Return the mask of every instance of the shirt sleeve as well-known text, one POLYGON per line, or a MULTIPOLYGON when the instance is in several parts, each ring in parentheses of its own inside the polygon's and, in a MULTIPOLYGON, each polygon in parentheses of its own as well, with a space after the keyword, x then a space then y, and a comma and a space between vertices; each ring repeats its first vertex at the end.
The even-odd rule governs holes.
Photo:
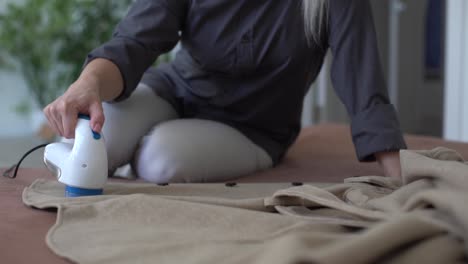
POLYGON ((395 108, 389 101, 388 95, 379 58, 375 29, 370 5, 368 0, 330 0, 329 7, 328 42, 333 54, 333 62, 331 70, 331 77, 336 93, 344 104, 351 119, 351 133, 357 156, 360 161, 375 161, 375 153, 382 151, 393 151, 406 148, 395 108))
POLYGON ((99 58, 104 58, 113 62, 119 69, 124 81, 124 90, 114 101, 120 101, 128 98, 135 89, 144 73, 154 62, 160 54, 170 51, 176 45, 180 38, 179 33, 182 29, 183 24, 185 19, 187 6, 185 1, 161 0, 138 0, 133 3, 124 19, 119 23, 114 31, 112 39, 90 52, 87 57, 85 65, 94 59, 99 58))

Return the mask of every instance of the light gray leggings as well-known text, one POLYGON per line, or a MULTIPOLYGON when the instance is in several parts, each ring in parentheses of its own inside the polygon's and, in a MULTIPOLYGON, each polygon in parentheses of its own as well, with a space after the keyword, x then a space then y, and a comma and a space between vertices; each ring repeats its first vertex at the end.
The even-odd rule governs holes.
POLYGON ((262 149, 237 130, 222 123, 207 120, 193 119, 179 119, 175 110, 168 102, 156 95, 151 88, 144 84, 140 84, 130 98, 122 102, 103 105, 106 120, 102 132, 106 141, 110 171, 128 163, 132 164, 137 175, 145 180, 157 183, 180 182, 202 182, 225 181, 271 167, 272 161, 269 155, 262 149))

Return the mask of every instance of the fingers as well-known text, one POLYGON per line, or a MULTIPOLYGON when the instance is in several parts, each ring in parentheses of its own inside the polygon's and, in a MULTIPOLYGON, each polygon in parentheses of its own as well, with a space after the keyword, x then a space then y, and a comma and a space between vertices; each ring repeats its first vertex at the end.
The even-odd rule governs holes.
POLYGON ((56 114, 52 116, 52 118, 56 125, 60 135, 64 137, 65 137, 63 125, 62 120, 62 118, 60 114, 56 114))
POLYGON ((89 114, 91 118, 90 123, 91 129, 99 133, 100 133, 104 124, 104 117, 103 110, 99 96, 98 87, 94 87, 94 89, 89 88, 88 86, 84 86, 82 83, 76 82, 62 95, 44 109, 44 112, 53 130, 58 134, 66 138, 74 138, 75 134, 75 130, 78 118, 78 113, 89 114))
POLYGON ((62 122, 64 129, 64 136, 67 138, 74 138, 75 136, 75 128, 76 128, 78 112, 76 108, 65 106, 64 113, 64 119, 63 117, 62 122))
POLYGON ((52 105, 48 105, 43 111, 47 119, 50 126, 56 135, 61 135, 61 133, 58 127, 58 125, 53 117, 51 106, 52 105))
POLYGON ((49 123, 51 127, 57 135, 63 136, 63 131, 61 119, 59 115, 55 105, 54 104, 50 104, 44 109, 44 113, 49 122, 49 123))
POLYGON ((59 98, 44 109, 44 112, 53 130, 59 135, 66 138, 74 138, 74 134, 77 120, 77 109, 63 99, 59 98))
POLYGON ((91 119, 90 121, 90 125, 94 132, 101 133, 102 128, 104 124, 105 119, 101 102, 97 101, 91 104, 89 110, 91 119))

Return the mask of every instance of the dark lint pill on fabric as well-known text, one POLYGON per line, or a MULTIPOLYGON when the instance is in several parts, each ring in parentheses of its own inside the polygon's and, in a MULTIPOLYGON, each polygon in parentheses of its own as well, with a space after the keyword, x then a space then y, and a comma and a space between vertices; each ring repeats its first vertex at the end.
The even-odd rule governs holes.
POLYGON ((231 183, 226 183, 225 186, 229 187, 233 187, 237 185, 237 183, 233 182, 229 182, 231 183))
POLYGON ((301 182, 292 182, 292 184, 291 182, 292 186, 301 186, 304 184, 301 182))
POLYGON ((168 183, 159 183, 156 185, 161 186, 167 186, 170 184, 168 183))

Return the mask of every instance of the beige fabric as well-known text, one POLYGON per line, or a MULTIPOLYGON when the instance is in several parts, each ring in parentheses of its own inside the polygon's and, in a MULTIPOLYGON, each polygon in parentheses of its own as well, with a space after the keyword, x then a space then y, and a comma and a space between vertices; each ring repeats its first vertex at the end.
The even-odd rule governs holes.
POLYGON ((23 200, 28 205, 40 208, 58 207, 57 222, 49 232, 46 239, 50 248, 57 254, 79 263, 377 263, 455 263, 462 262, 468 250, 465 242, 468 237, 468 164, 455 152, 441 147, 430 151, 401 151, 403 183, 393 179, 374 176, 348 178, 343 184, 323 186, 308 185, 293 187, 287 184, 242 184, 231 188, 220 184, 200 185, 176 185, 162 186, 143 184, 110 184, 106 189, 106 196, 63 199, 63 186, 55 182, 37 181, 23 192, 23 200))

